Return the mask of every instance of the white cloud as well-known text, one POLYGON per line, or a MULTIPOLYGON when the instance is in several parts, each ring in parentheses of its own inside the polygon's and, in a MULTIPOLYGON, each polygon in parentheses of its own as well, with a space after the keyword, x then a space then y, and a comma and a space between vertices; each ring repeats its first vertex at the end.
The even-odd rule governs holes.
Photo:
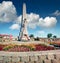
MULTIPOLYGON (((31 13, 26 15, 28 16, 27 17, 28 27, 33 29, 37 27, 37 26, 41 27, 50 28, 55 26, 57 22, 57 19, 55 17, 51 17, 39 18, 41 17, 37 14, 31 13)), ((15 22, 18 24, 21 24, 21 20, 22 16, 21 14, 16 20, 15 22)))
MULTIPOLYGON (((27 14, 27 19, 28 27, 34 29, 32 28, 36 28, 37 25, 39 20, 39 15, 38 14, 30 13, 31 14, 27 14)), ((18 24, 21 24, 22 15, 21 15, 14 21, 18 24)))
POLYGON ((38 14, 31 13, 27 15, 29 16, 27 18, 28 22, 28 26, 31 28, 36 28, 36 26, 44 27, 47 28, 54 27, 56 25, 57 21, 58 20, 54 17, 50 17, 40 18, 38 14))
MULTIPOLYGON (((17 14, 16 9, 12 2, 10 1, 2 1, 4 2, 0 3, 0 22, 7 22, 14 21, 15 24, 12 25, 19 24, 17 25, 21 24, 21 19, 22 15, 21 15, 17 17, 17 14)), ((31 13, 29 14, 27 14, 27 20, 29 29, 30 28, 36 28, 37 26, 44 27, 49 27, 47 28, 55 26, 57 22, 57 19, 54 17, 50 17, 40 18, 39 14, 31 13)), ((58 16, 59 14, 60 16, 60 13, 58 9, 54 14, 58 16)), ((13 29, 14 29, 14 27, 10 28, 13 29)), ((18 25, 17 27, 19 27, 18 25)), ((16 29, 17 29, 17 28, 16 27, 16 29)))
MULTIPOLYGON (((10 21, 14 21, 14 23, 16 23, 11 26, 10 29, 18 29, 19 28, 19 26, 16 26, 17 23, 18 25, 21 24, 21 18, 22 18, 22 15, 19 16, 17 17, 17 12, 16 12, 16 9, 15 7, 11 1, 4 1, 2 3, 0 3, 0 22, 10 22, 10 21), (13 27, 16 26, 15 28, 13 27), (13 26, 13 25, 15 25, 13 26), (18 27, 18 28, 17 28, 18 27)), ((48 27, 49 28, 49 27, 52 27, 55 26, 57 22, 57 19, 55 17, 45 17, 45 18, 40 18, 40 16, 38 14, 35 14, 35 13, 30 13, 30 14, 27 14, 27 22, 28 22, 28 27, 33 29, 36 28, 37 26, 40 26, 40 27, 48 27)), ((60 12, 58 10, 54 13, 55 15, 60 15, 60 12)))
POLYGON ((14 30, 18 29, 17 30, 20 28, 19 24, 14 24, 10 26, 10 29, 14 30))
MULTIPOLYGON (((37 26, 41 27, 50 28, 55 26, 57 22, 57 19, 54 17, 50 17, 40 18, 38 14, 30 13, 31 14, 27 14, 27 23, 28 27, 33 29, 37 27, 37 26)), ((21 22, 22 16, 21 14, 15 21, 15 23, 19 24, 20 26, 21 22)))
POLYGON ((42 18, 39 19, 39 26, 45 27, 49 28, 55 26, 57 22, 57 19, 54 17, 45 17, 44 19, 42 18))
POLYGON ((0 22, 7 22, 14 21, 17 16, 16 13, 16 9, 12 2, 10 1, 2 1, 4 2, 0 3, 0 22))
POLYGON ((56 10, 52 15, 56 16, 60 16, 60 11, 58 10, 56 10))
POLYGON ((34 13, 31 13, 27 15, 27 20, 30 22, 37 22, 39 19, 39 15, 34 13))
POLYGON ((20 16, 16 18, 15 23, 20 24, 21 24, 22 16, 21 14, 20 16))
POLYGON ((39 15, 38 14, 30 13, 29 15, 28 13, 27 19, 28 23, 28 27, 33 29, 34 27, 35 29, 37 25, 39 20, 39 15))

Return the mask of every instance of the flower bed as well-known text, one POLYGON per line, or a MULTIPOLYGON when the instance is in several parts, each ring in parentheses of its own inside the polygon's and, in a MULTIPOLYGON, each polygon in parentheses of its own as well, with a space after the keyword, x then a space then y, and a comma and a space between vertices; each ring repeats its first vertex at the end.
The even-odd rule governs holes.
POLYGON ((44 44, 23 44, 17 45, 19 44, 15 45, 17 44, 7 44, 9 45, 5 44, 6 45, 0 44, 0 51, 4 51, 15 52, 21 52, 34 51, 43 51, 50 50, 54 50, 56 48, 49 46, 48 46, 44 44))

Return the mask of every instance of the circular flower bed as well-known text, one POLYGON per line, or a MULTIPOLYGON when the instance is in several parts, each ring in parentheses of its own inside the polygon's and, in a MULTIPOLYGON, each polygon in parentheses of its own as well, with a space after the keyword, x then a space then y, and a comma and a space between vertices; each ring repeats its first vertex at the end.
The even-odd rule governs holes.
POLYGON ((5 44, 6 45, 0 44, 0 51, 4 51, 15 52, 21 52, 34 51, 43 51, 50 50, 54 50, 56 48, 49 46, 48 46, 44 44, 26 44, 28 45, 24 44, 23 45, 21 44, 22 45, 10 44, 7 45, 5 44))

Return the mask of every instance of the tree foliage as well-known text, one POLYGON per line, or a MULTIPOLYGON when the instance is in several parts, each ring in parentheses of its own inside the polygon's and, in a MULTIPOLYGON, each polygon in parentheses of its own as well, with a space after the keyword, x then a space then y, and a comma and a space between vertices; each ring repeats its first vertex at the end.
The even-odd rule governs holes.
POLYGON ((48 33, 50 34, 47 34, 47 38, 51 38, 52 37, 52 33, 48 33))
POLYGON ((29 37, 32 38, 30 37, 34 37, 34 35, 32 33, 29 37))
POLYGON ((53 38, 57 38, 56 34, 55 36, 54 34, 53 38))

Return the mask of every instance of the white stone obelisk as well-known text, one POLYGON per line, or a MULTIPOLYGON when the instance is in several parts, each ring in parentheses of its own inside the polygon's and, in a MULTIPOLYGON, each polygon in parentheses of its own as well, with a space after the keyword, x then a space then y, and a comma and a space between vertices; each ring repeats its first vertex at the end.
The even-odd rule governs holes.
POLYGON ((19 36, 19 40, 29 40, 30 39, 28 35, 27 28, 27 19, 26 8, 26 4, 24 2, 23 7, 23 11, 22 15, 21 26, 19 36))

